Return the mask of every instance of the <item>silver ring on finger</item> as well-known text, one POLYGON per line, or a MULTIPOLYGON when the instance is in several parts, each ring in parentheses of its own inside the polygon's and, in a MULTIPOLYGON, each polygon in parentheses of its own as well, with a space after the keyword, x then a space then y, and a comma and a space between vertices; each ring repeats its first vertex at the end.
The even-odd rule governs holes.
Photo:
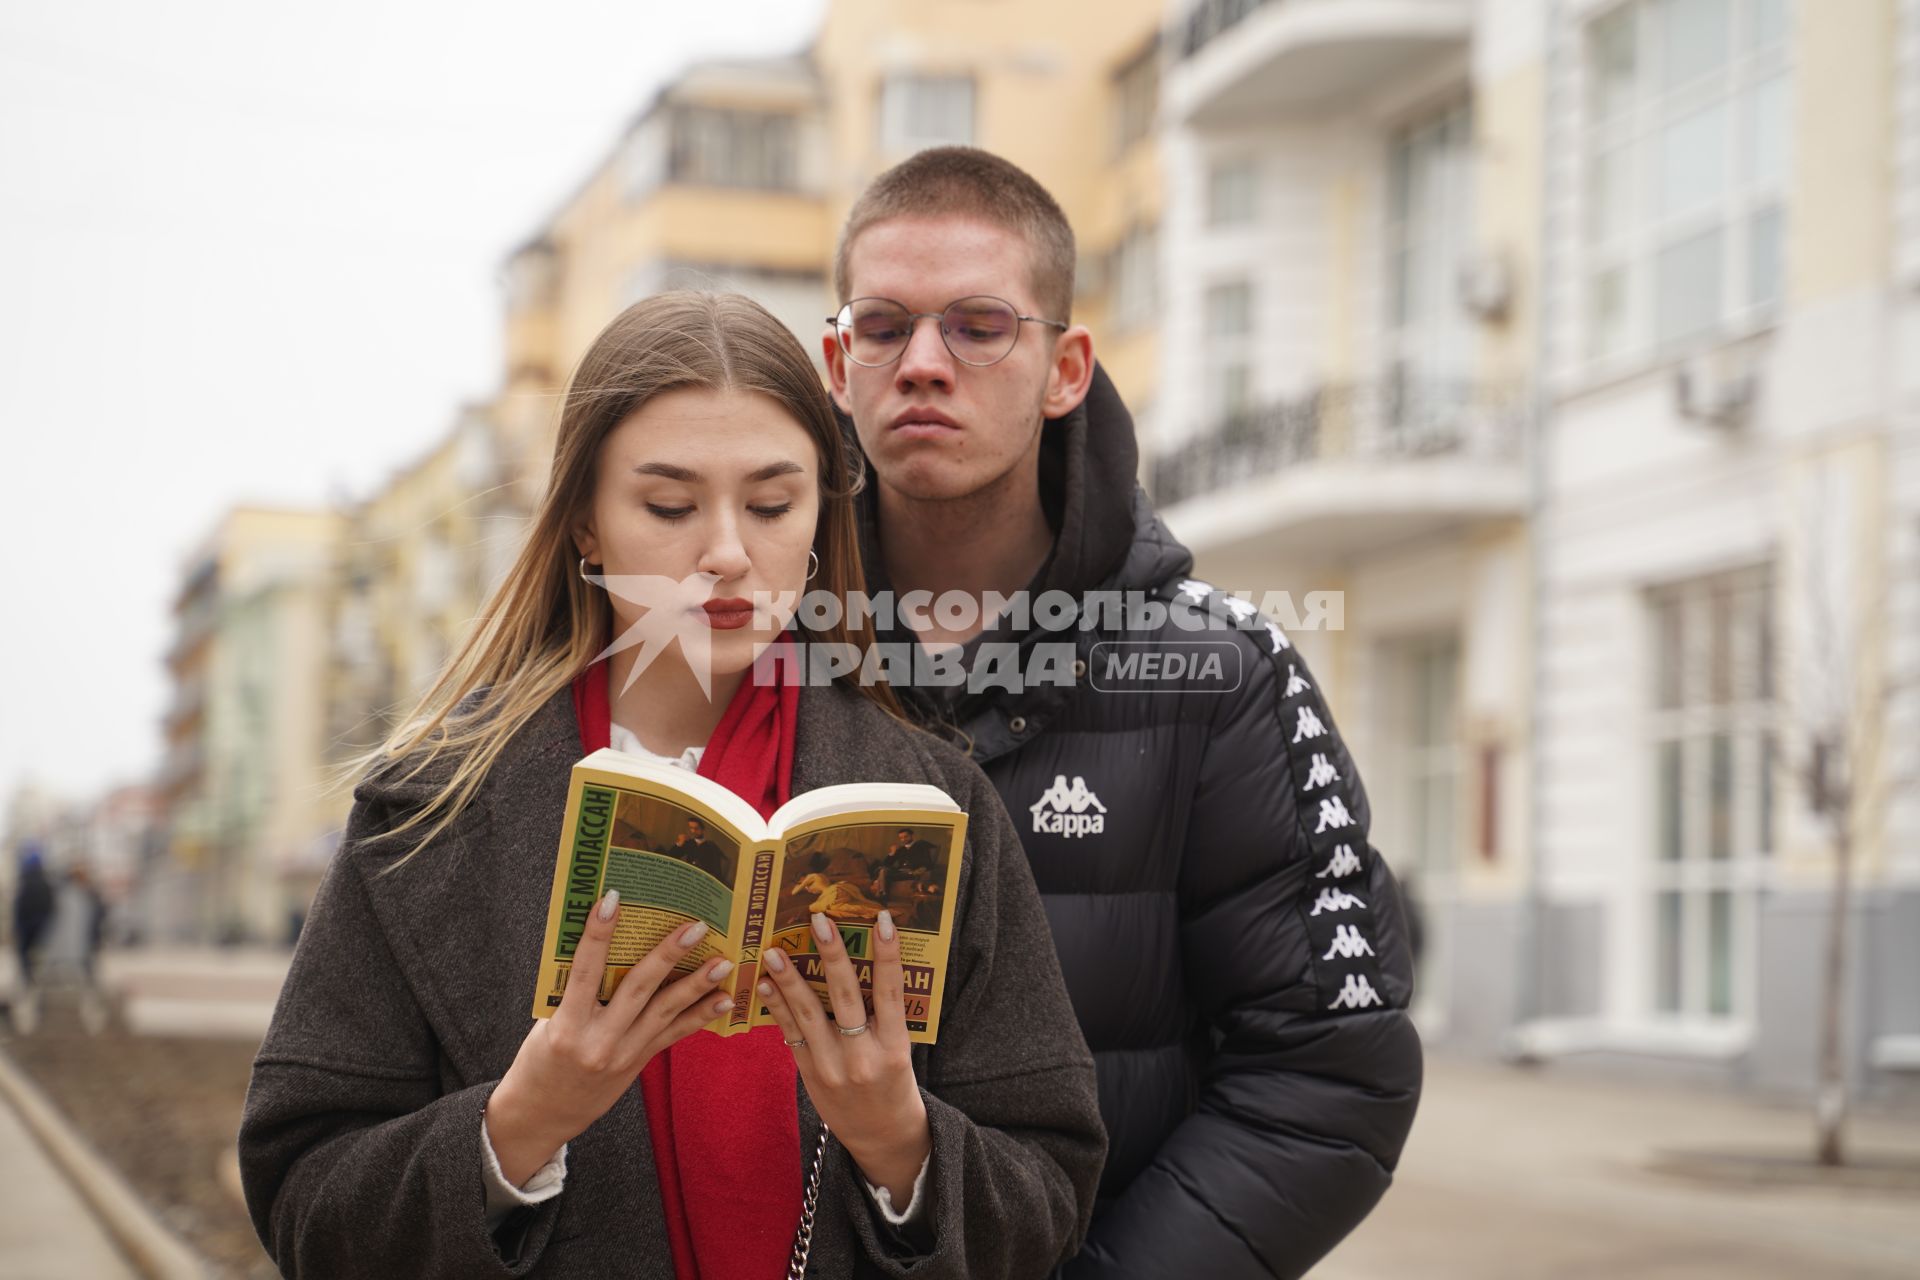
POLYGON ((805 1037, 789 1040, 783 1040, 784 1044, 791 1049, 797 1049, 807 1047, 807 1041, 805 1037))
POLYGON ((866 1034, 870 1028, 865 1021, 854 1027, 835 1027, 840 1035, 850 1037, 866 1034))

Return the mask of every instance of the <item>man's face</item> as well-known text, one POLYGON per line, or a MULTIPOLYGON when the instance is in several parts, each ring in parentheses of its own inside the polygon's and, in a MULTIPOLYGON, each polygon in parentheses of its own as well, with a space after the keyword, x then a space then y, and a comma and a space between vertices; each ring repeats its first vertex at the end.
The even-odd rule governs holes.
MULTIPOLYGON (((1013 351, 994 365, 972 366, 955 359, 944 343, 936 319, 916 321, 911 340, 897 361, 881 367, 863 367, 846 358, 829 327, 825 340, 829 374, 836 400, 851 414, 862 445, 884 485, 912 499, 934 501, 966 497, 985 489, 1036 458, 1042 419, 1068 413, 1084 397, 1087 379, 1060 350, 1075 358, 1083 348, 1089 372, 1092 352, 1084 328, 1063 333, 1050 326, 1022 323, 1013 351)), ((1030 247, 1017 233, 964 216, 893 218, 861 231, 849 253, 849 297, 885 297, 917 313, 938 313, 955 300, 980 294, 1006 299, 1022 315, 1043 316, 1033 291, 1030 247)))
POLYGON ((698 841, 704 838, 704 827, 702 823, 695 821, 688 824, 688 832, 692 839, 698 841))

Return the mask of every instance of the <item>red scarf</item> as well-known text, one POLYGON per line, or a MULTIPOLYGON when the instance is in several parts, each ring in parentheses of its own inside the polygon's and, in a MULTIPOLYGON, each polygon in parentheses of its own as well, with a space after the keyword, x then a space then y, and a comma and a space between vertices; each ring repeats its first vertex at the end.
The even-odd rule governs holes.
MULTIPOLYGON (((795 1063, 776 1026, 725 1039, 705 1032, 688 1037, 652 1059, 640 1076, 677 1280, 727 1280, 784 1275, 802 1208, 795 1063)), ((705 749, 698 772, 752 803, 765 818, 790 796, 799 689, 785 660, 772 664, 783 677, 777 684, 757 684, 751 670, 731 700, 705 749)), ((590 752, 611 744, 608 663, 602 659, 574 682, 573 693, 583 749, 590 752)), ((791 644, 783 634, 775 651, 791 644)))

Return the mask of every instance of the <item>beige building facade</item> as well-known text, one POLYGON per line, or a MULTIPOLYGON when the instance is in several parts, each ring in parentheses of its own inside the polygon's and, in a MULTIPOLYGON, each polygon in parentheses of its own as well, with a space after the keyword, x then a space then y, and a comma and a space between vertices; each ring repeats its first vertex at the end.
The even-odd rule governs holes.
POLYGON ((326 605, 342 521, 333 511, 240 507, 227 513, 192 558, 175 606, 176 639, 167 659, 175 692, 165 719, 166 753, 159 785, 166 811, 167 851, 148 894, 149 932, 159 937, 281 940, 292 914, 304 908, 304 897, 287 889, 284 870, 326 825, 327 804, 320 792, 325 727, 326 605))

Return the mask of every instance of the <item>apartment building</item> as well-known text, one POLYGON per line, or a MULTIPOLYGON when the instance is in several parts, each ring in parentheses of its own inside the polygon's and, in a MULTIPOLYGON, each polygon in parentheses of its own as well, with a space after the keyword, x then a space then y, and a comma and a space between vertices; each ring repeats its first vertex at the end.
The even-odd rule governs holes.
POLYGON ((1160 167, 1153 130, 1158 94, 1159 0, 1019 6, 1004 0, 940 7, 886 5, 872 0, 834 0, 811 47, 790 57, 694 64, 657 93, 574 192, 506 263, 507 367, 497 410, 526 483, 544 488, 560 390, 592 338, 623 306, 662 288, 737 289, 763 302, 815 355, 832 308, 831 263, 839 222, 868 180, 918 149, 946 143, 984 146, 1030 169, 1056 194, 1081 236, 1077 316, 1102 332, 1101 357, 1132 404, 1151 410, 1156 354, 1160 167))
POLYGON ((320 789, 325 721, 326 601, 342 520, 331 511, 240 507, 227 512, 190 560, 174 605, 176 639, 166 658, 175 690, 165 717, 166 752, 158 784, 166 813, 167 857, 153 869, 146 895, 147 931, 154 937, 280 940, 305 899, 285 883, 284 867, 299 859, 326 822, 320 789))
POLYGON ((1901 977, 1920 965, 1920 812, 1912 780, 1920 706, 1893 674, 1914 668, 1920 617, 1920 466, 1910 354, 1920 241, 1920 15, 1908 0, 1293 0, 1170 5, 1163 144, 1168 166, 1161 432, 1150 470, 1162 510, 1221 586, 1344 592, 1344 629, 1304 637, 1370 781, 1379 843, 1413 887, 1427 924, 1420 1016, 1435 1041, 1547 1055, 1582 1054, 1786 1092, 1813 1082, 1837 838, 1833 815, 1846 814, 1853 903, 1841 926, 1850 971, 1845 1045, 1853 1079, 1882 1092, 1913 1088, 1920 1006, 1901 977))

